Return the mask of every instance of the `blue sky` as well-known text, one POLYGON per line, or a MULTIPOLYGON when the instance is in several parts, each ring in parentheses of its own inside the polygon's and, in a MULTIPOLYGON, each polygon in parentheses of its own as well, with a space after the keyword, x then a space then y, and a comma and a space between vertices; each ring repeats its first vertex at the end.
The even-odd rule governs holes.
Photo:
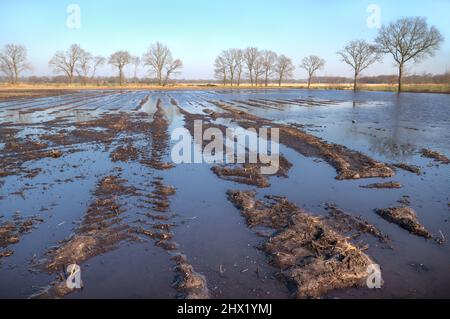
MULTIPOLYGON (((170 1, 158 0, 139 1, 135 0, 90 0, 52 1, 0 0, 0 46, 9 43, 20 43, 27 47, 35 75, 51 75, 48 62, 56 50, 67 48, 71 43, 77 43, 90 52, 107 56, 117 50, 125 49, 136 55, 141 55, 154 41, 161 41, 171 48, 175 57, 181 58, 185 65, 181 78, 211 78, 213 61, 223 48, 256 46, 262 49, 270 49, 292 57, 297 66, 305 55, 315 54, 327 59, 327 65, 320 75, 351 75, 350 70, 338 60, 336 53, 348 40, 360 38, 373 41, 378 29, 368 27, 366 22, 369 15, 366 8, 371 4, 377 4, 381 10, 381 22, 386 23, 404 16, 425 16, 429 23, 439 28, 446 40, 436 56, 418 65, 410 65, 408 72, 442 72, 450 67, 450 0, 313 0, 174 0, 170 1), (68 17, 67 6, 73 3, 81 7, 81 29, 69 29, 65 23, 68 17)), ((375 65, 366 71, 366 75, 394 73, 393 61, 387 56, 384 63, 375 65)), ((105 76, 113 71, 110 66, 105 66, 100 72, 105 76)), ((296 77, 301 78, 305 76, 304 71, 296 70, 296 77)))

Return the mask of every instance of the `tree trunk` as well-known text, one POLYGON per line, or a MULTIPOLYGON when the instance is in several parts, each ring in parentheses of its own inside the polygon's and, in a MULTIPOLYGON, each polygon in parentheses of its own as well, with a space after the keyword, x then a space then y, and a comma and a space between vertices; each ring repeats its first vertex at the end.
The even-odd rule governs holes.
POLYGON ((402 91, 402 84, 403 68, 403 64, 400 64, 399 67, 398 84, 398 93, 401 93, 402 91))
POLYGON ((122 68, 119 67, 119 85, 122 86, 123 80, 122 68))
POLYGON ((355 93, 357 90, 357 80, 358 74, 359 73, 355 72, 354 77, 354 82, 353 89, 355 93))
POLYGON ((309 76, 308 81, 308 89, 310 89, 311 82, 311 78, 313 77, 309 76))

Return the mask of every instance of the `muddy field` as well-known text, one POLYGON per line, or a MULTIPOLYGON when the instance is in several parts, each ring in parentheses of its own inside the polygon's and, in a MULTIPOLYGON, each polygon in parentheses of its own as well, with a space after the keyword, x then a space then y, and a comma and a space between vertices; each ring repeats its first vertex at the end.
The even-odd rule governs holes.
POLYGON ((43 93, 30 97, 11 96, 0 101, 0 298, 387 298, 450 297, 450 224, 450 143, 450 97, 446 95, 385 93, 287 90, 187 91, 101 91, 61 92, 51 97, 43 93), (194 120, 202 120, 205 128, 278 128, 280 133, 280 169, 275 175, 260 174, 261 164, 174 164, 170 157, 173 130, 183 127, 194 134, 194 120), (74 263, 81 266, 83 290, 70 290, 65 284, 67 266, 74 263), (380 265, 383 281, 382 289, 369 289, 366 283, 368 266, 380 265))

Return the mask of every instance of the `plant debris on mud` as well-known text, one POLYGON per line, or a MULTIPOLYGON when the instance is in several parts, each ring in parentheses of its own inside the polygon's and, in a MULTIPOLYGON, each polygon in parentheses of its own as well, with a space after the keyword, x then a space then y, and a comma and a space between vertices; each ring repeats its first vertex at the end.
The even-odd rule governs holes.
POLYGON ((295 284, 298 298, 318 298, 335 289, 353 287, 362 285, 367 276, 367 267, 373 263, 370 257, 365 254, 362 250, 352 244, 343 236, 330 227, 324 219, 314 216, 299 208, 285 198, 273 196, 266 196, 266 202, 255 199, 255 192, 249 191, 228 191, 229 200, 239 208, 250 226, 263 226, 270 227, 277 231, 264 245, 263 249, 271 256, 273 265, 280 269, 280 273, 286 282, 295 284))
POLYGON ((416 213, 411 208, 407 207, 390 207, 392 208, 380 209, 376 209, 375 212, 383 218, 389 221, 398 225, 402 228, 406 230, 415 235, 430 239, 434 237, 431 234, 424 226, 420 224, 416 213))
POLYGON ((443 164, 450 164, 450 159, 448 158, 444 155, 436 151, 431 150, 427 149, 422 149, 421 152, 422 156, 428 158, 434 159, 437 162, 439 162, 443 164))
POLYGON ((359 186, 362 188, 371 189, 397 189, 402 188, 402 187, 401 183, 395 182, 387 182, 383 183, 377 183, 366 185, 359 186))

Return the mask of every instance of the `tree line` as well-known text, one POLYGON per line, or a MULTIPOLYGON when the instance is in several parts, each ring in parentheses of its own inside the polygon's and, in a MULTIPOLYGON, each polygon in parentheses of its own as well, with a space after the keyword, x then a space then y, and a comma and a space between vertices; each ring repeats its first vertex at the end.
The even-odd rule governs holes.
MULTIPOLYGON (((79 44, 74 44, 64 51, 57 51, 49 62, 49 65, 55 74, 61 74, 65 76, 69 84, 73 83, 75 77, 80 77, 83 84, 96 77, 96 73, 99 67, 107 63, 117 69, 118 73, 119 84, 122 86, 125 80, 124 68, 129 65, 133 66, 134 72, 134 81, 137 82, 137 71, 140 66, 148 67, 151 74, 155 75, 159 85, 165 86, 173 75, 177 73, 183 66, 182 61, 178 59, 174 59, 170 50, 167 46, 157 41, 149 47, 142 57, 133 56, 127 51, 117 51, 110 55, 108 59, 101 56, 96 56, 82 48, 79 44)), ((18 83, 20 73, 31 68, 27 58, 26 47, 14 44, 8 44, 0 53, 0 71, 9 79, 10 83, 14 84, 18 83)))
MULTIPOLYGON (((382 60, 385 55, 390 55, 396 64, 398 71, 397 81, 398 91, 402 91, 405 66, 411 62, 419 62, 433 55, 439 48, 444 39, 436 27, 428 25, 425 18, 419 17, 410 17, 397 20, 381 27, 373 43, 369 43, 365 40, 353 40, 348 43, 337 53, 343 63, 347 64, 353 70, 353 86, 356 91, 361 73, 373 64, 382 60)), ((134 69, 134 81, 137 82, 137 71, 140 66, 148 67, 150 71, 156 78, 158 84, 164 86, 183 66, 181 59, 174 59, 169 48, 159 41, 149 47, 142 57, 133 56, 127 51, 118 51, 114 53, 107 59, 101 56, 95 56, 81 48, 79 44, 73 44, 65 51, 57 51, 49 63, 55 74, 63 74, 71 84, 75 76, 81 77, 83 84, 95 77, 98 67, 107 63, 111 65, 117 69, 120 86, 125 82, 124 68, 131 64, 134 69)), ((263 85, 267 87, 270 81, 276 81, 280 87, 283 82, 292 79, 295 66, 291 58, 270 50, 260 50, 254 47, 243 49, 230 49, 222 51, 214 63, 214 75, 223 85, 240 86, 244 80, 248 80, 252 86, 263 85)), ((8 44, 0 52, 0 71, 14 84, 18 82, 20 73, 30 69, 25 46, 8 44)), ((325 65, 325 60, 314 55, 303 58, 299 66, 308 73, 308 88, 317 71, 323 69, 325 65)))
MULTIPOLYGON (((425 18, 419 17, 403 18, 381 27, 373 44, 363 40, 353 40, 348 43, 337 53, 341 61, 348 65, 353 70, 353 89, 357 90, 358 80, 362 72, 376 62, 380 62, 386 53, 391 55, 397 66, 398 70, 397 83, 399 92, 401 92, 404 75, 404 69, 406 64, 411 61, 418 62, 434 54, 439 48, 443 40, 441 33, 433 26, 429 27, 425 18)), ((278 55, 274 51, 259 50, 253 46, 246 49, 230 49, 222 51, 215 61, 214 66, 214 72, 216 79, 221 80, 224 85, 241 85, 243 73, 253 86, 263 85, 267 87, 269 80, 277 80, 279 87, 285 81, 291 78, 295 69, 292 59, 283 55, 278 55)), ((324 68, 326 61, 315 55, 303 58, 299 67, 305 70, 308 76, 308 89, 317 71, 324 68)))

